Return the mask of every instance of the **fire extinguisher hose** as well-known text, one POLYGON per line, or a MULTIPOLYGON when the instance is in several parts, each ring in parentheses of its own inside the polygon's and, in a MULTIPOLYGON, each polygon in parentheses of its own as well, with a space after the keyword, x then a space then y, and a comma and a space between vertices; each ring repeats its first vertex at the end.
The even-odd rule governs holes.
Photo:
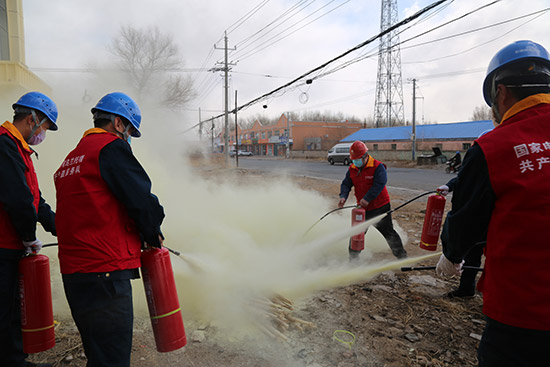
MULTIPOLYGON (((436 268, 436 266, 420 266, 416 267, 401 267, 400 271, 408 271, 427 270, 435 270, 436 268)), ((462 266, 462 269, 466 269, 473 270, 482 271, 485 269, 480 267, 466 266, 462 266)))
MULTIPOLYGON (((359 207, 357 205, 353 205, 351 206, 346 206, 339 208, 333 209, 326 213, 318 220, 312 225, 308 228, 308 230, 304 233, 302 237, 305 237, 310 230, 314 227, 322 220, 326 217, 334 212, 345 209, 355 208, 359 207)), ((386 215, 390 214, 416 200, 422 197, 437 192, 435 191, 429 191, 424 193, 423 193, 409 200, 395 208, 387 212, 386 215)))
MULTIPOLYGON (((168 247, 163 245, 162 247, 164 247, 169 251, 172 253, 177 256, 180 256, 181 254, 180 252, 172 249, 168 247)), ((59 244, 57 243, 49 243, 51 244, 46 244, 41 247, 43 248, 56 246, 59 244)))

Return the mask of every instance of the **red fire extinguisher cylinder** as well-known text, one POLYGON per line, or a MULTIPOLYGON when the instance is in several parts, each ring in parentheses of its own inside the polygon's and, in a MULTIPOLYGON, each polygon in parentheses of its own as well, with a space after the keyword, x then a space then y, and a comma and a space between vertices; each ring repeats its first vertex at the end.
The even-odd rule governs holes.
POLYGON ((141 268, 146 297, 157 349, 160 352, 169 352, 180 348, 186 345, 187 341, 175 283, 173 271, 168 250, 164 248, 151 248, 143 251, 141 257, 141 268))
POLYGON ((26 353, 38 353, 49 349, 55 346, 55 338, 50 276, 49 259, 44 255, 39 254, 27 256, 20 260, 19 265, 19 286, 21 309, 21 325, 23 340, 23 351, 26 353))
MULTIPOLYGON (((363 231, 351 237, 350 248, 355 251, 360 251, 364 250, 364 233, 363 231)), ((365 209, 361 207, 352 209, 351 217, 352 221, 352 226, 360 224, 364 222, 366 213, 365 209)))
POLYGON ((439 194, 428 196, 427 204, 420 244, 420 248, 430 251, 436 251, 440 233, 441 226, 443 218, 444 209, 446 201, 443 195, 439 194))

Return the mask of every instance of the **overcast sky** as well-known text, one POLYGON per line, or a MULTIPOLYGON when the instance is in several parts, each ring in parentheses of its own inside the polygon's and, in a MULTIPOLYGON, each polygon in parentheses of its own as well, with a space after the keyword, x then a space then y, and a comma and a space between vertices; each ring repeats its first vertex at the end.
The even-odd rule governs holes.
MULTIPOLYGON (((108 63, 112 57, 107 51, 107 46, 122 26, 145 27, 156 26, 164 33, 172 35, 181 53, 186 69, 205 69, 201 71, 181 71, 193 77, 198 97, 182 113, 185 127, 198 122, 198 106, 202 111, 203 119, 220 114, 223 108, 223 79, 220 74, 207 71, 223 59, 223 51, 213 47, 223 47, 223 32, 229 29, 229 47, 238 47, 230 53, 229 59, 234 62, 230 83, 231 109, 234 105, 234 90, 238 91, 239 106, 282 85, 380 33, 380 0, 196 0, 176 1, 114 0, 74 1, 52 0, 23 0, 27 65, 54 88, 54 94, 60 96, 60 79, 70 85, 72 95, 84 96, 91 73, 70 71, 108 63), (266 34, 266 26, 279 18, 278 27, 266 34), (255 34, 262 37, 255 43, 249 42, 255 34), (242 18, 256 7, 257 11, 246 19, 242 18), (283 15, 290 9, 295 9, 292 17, 283 15)), ((507 44, 520 39, 531 39, 550 49, 550 12, 542 12, 529 16, 524 16, 550 7, 549 0, 532 0, 520 2, 516 0, 501 0, 490 6, 401 45, 403 91, 405 119, 412 120, 412 78, 417 79, 417 122, 455 122, 468 120, 476 106, 484 105, 481 88, 487 65, 494 53, 507 44)), ((262 113, 273 117, 289 111, 299 112, 310 110, 342 112, 364 118, 373 116, 377 73, 377 57, 371 56, 316 81, 268 98, 240 112, 243 117, 262 113)), ((488 0, 449 0, 424 17, 401 28, 400 41, 407 40, 492 2, 488 0)), ((435 2, 431 0, 420 1, 398 0, 398 21, 435 2)), ((376 41, 323 70, 327 71, 358 56, 371 54, 379 47, 376 41)), ((101 96, 91 95, 92 104, 101 96)))

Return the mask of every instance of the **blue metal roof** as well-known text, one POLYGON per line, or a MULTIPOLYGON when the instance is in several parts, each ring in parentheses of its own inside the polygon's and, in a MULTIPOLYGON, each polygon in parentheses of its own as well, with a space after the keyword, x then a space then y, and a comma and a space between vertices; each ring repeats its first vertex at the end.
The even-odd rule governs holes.
MULTIPOLYGON (((416 125, 416 136, 417 140, 428 139, 440 140, 447 139, 457 139, 474 140, 482 133, 494 127, 492 120, 484 120, 480 121, 473 121, 454 123, 448 123, 425 125, 416 125)), ((344 138, 339 142, 352 142, 358 140, 366 142, 373 141, 410 140, 412 132, 412 126, 399 126, 395 127, 377 128, 362 129, 344 138)))

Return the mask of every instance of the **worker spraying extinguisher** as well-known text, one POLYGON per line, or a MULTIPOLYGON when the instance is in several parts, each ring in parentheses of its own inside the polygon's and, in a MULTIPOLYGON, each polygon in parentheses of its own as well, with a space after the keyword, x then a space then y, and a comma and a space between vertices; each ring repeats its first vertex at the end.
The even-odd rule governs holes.
MULTIPOLYGON (((407 253, 404 248, 400 237, 393 227, 391 212, 390 198, 386 187, 387 179, 386 169, 384 164, 369 155, 367 146, 362 141, 356 141, 350 147, 350 157, 353 163, 349 168, 344 179, 341 184, 338 207, 342 209, 353 187, 358 207, 364 211, 363 221, 386 213, 375 226, 385 238, 394 256, 398 258, 403 258, 407 257, 407 253)), ((364 238, 362 241, 359 235, 350 240, 349 253, 351 261, 357 259, 360 253, 364 248, 364 238)), ((357 222, 352 214, 352 224, 357 222)))

